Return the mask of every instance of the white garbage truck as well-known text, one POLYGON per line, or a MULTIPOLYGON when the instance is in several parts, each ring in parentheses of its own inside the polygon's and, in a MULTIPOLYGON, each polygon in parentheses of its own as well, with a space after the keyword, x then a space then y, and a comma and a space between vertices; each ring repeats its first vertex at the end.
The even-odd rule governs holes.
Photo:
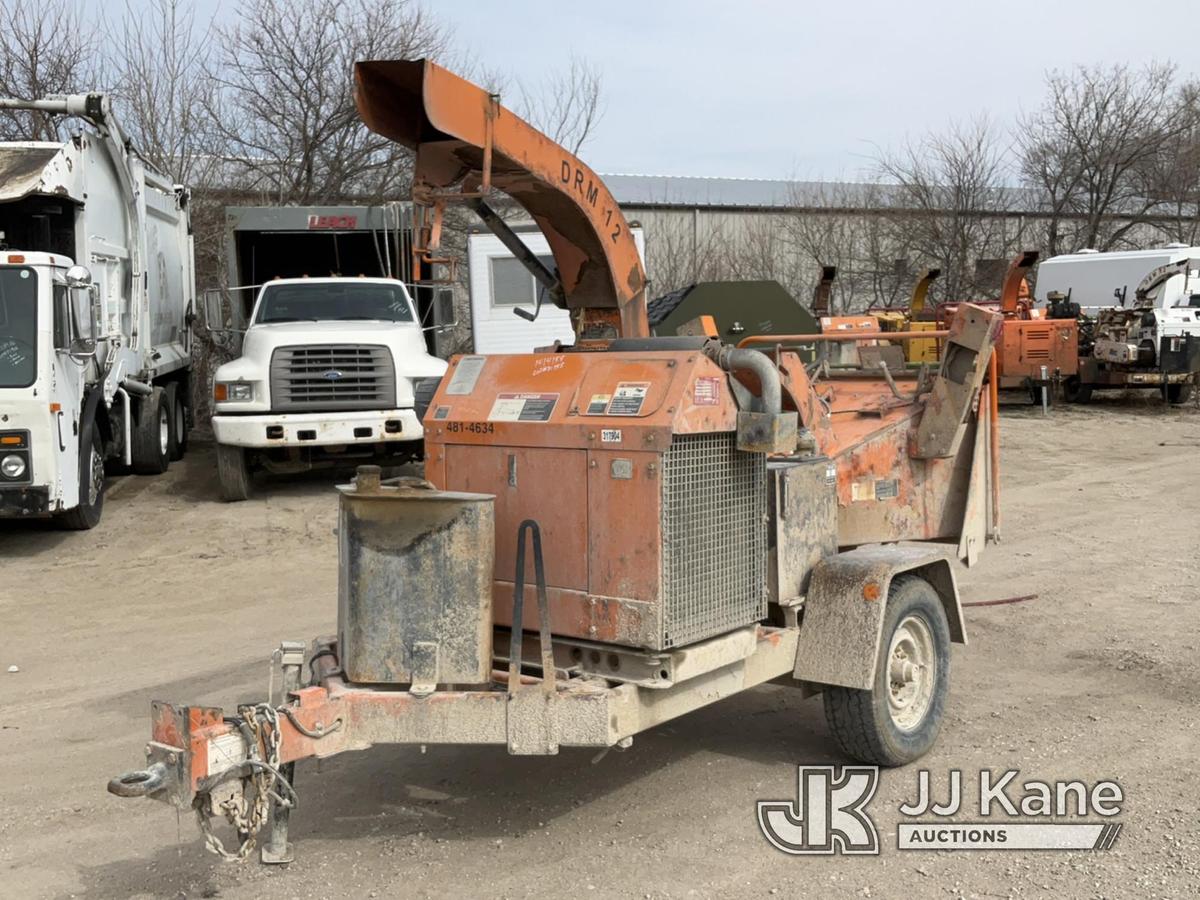
POLYGON ((190 413, 191 319, 194 302, 193 258, 187 191, 153 169, 134 150, 116 122, 106 95, 92 93, 35 100, 0 100, 0 108, 35 110, 72 117, 80 126, 65 142, 0 142, 0 518, 55 518, 68 529, 88 529, 100 522, 107 468, 157 475, 185 451, 190 413))

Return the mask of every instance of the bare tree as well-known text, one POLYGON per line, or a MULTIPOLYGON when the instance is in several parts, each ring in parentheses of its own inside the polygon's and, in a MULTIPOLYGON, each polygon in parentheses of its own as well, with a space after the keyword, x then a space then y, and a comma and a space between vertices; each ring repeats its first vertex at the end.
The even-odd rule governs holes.
POLYGON ((1011 202, 1009 191, 1004 188, 1004 154, 993 123, 982 118, 967 123, 954 123, 944 132, 930 134, 916 142, 908 142, 896 151, 882 153, 877 157, 878 171, 891 184, 881 213, 890 224, 897 244, 911 249, 917 263, 936 265, 943 271, 937 287, 948 297, 960 299, 995 286, 975 284, 974 263, 981 256, 1008 253, 1004 216, 1011 202))
POLYGON ((516 112, 573 154, 577 154, 592 134, 603 114, 602 80, 598 69, 590 62, 580 57, 572 56, 565 71, 552 73, 540 83, 533 85, 519 84, 516 112))
POLYGON ((121 122, 142 153, 153 165, 183 184, 212 184, 218 163, 212 152, 211 130, 204 109, 211 104, 212 85, 206 74, 212 39, 211 26, 197 27, 194 7, 186 0, 154 0, 149 8, 127 2, 123 18, 107 26, 114 94, 121 100, 121 122))
POLYGON ((396 195, 406 187, 409 154, 393 142, 368 131, 359 118, 353 99, 353 63, 360 59, 436 57, 448 46, 448 32, 413 0, 243 0, 235 24, 217 29, 217 50, 208 74, 215 88, 206 108, 231 169, 240 172, 242 184, 277 202, 315 203, 355 197, 372 201, 396 195))
MULTIPOLYGON (((35 4, 16 0, 0 0, 0 96, 31 100, 57 94, 85 92, 96 89, 100 70, 97 31, 84 15, 81 4, 72 0, 44 0, 35 4)), ((0 111, 0 139, 56 141, 65 137, 63 118, 36 111, 0 111)))
POLYGON ((795 296, 806 300, 825 266, 837 267, 838 275, 833 287, 833 307, 842 312, 858 311, 873 305, 891 305, 898 300, 901 280, 896 272, 895 259, 908 253, 898 245, 879 212, 883 207, 881 186, 873 184, 795 182, 790 191, 791 208, 782 227, 802 274, 791 289, 795 296))
POLYGON ((1179 131, 1172 139, 1165 141, 1151 176, 1154 196, 1160 201, 1155 210, 1155 226, 1170 240, 1194 245, 1200 237, 1200 82, 1190 81, 1179 86, 1173 97, 1172 123, 1179 131))
POLYGON ((1187 117, 1177 116, 1172 91, 1175 69, 1171 64, 1151 64, 1140 70, 1122 64, 1108 67, 1080 67, 1068 72, 1052 72, 1047 75, 1047 97, 1039 111, 1020 117, 1018 133, 1022 173, 1027 184, 1039 191, 1049 219, 1045 251, 1049 254, 1084 246, 1106 251, 1123 244, 1129 234, 1147 219, 1158 201, 1156 180, 1165 148, 1188 128, 1187 117))

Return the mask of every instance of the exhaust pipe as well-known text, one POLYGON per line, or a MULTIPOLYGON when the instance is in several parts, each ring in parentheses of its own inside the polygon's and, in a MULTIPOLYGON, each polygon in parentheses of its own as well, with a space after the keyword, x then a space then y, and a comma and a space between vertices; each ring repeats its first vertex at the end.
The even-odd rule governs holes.
POLYGON ((725 372, 743 371, 752 373, 759 379, 760 387, 756 410, 739 410, 737 420, 737 446, 739 450, 771 454, 791 454, 796 452, 799 426, 797 412, 783 412, 782 407, 782 386, 778 369, 764 353, 754 350, 736 348, 714 341, 706 344, 705 353, 725 372))

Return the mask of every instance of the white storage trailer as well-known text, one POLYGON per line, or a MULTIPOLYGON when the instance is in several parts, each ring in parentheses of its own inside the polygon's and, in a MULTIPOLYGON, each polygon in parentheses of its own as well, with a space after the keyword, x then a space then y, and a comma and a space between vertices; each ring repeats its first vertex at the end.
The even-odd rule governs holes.
MULTIPOLYGON (((568 345, 576 339, 567 310, 558 308, 546 298, 545 293, 530 273, 497 236, 489 232, 474 231, 468 235, 468 271, 474 352, 479 354, 528 353, 537 347, 553 345, 556 340, 568 345), (532 311, 538 302, 541 293, 541 306, 536 320, 531 322, 517 315, 514 310, 532 311)), ((527 247, 546 265, 553 268, 553 260, 546 237, 533 225, 519 225, 513 228, 527 247)), ((643 229, 632 223, 630 230, 641 257, 645 255, 643 229)))
POLYGON ((142 474, 158 474, 185 451, 190 410, 191 319, 194 303, 194 278, 187 191, 150 167, 132 148, 114 119, 107 97, 94 93, 33 101, 0 100, 0 108, 41 110, 78 118, 81 128, 63 143, 29 142, 0 143, 0 399, 0 518, 58 517, 69 528, 91 528, 101 519, 106 468, 127 466, 142 474))

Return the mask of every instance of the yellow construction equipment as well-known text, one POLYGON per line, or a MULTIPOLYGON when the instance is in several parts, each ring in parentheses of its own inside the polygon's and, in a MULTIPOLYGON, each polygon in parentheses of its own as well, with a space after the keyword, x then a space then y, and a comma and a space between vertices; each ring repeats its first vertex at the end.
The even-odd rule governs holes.
MULTIPOLYGON (((890 332, 916 332, 937 330, 937 325, 932 309, 926 310, 926 298, 931 285, 941 275, 940 268, 930 268, 925 270, 914 285, 907 308, 871 308, 866 311, 878 321, 880 329, 885 335, 890 332)), ((903 342, 905 350, 905 361, 909 364, 936 363, 939 358, 939 341, 933 337, 909 339, 903 342)))

